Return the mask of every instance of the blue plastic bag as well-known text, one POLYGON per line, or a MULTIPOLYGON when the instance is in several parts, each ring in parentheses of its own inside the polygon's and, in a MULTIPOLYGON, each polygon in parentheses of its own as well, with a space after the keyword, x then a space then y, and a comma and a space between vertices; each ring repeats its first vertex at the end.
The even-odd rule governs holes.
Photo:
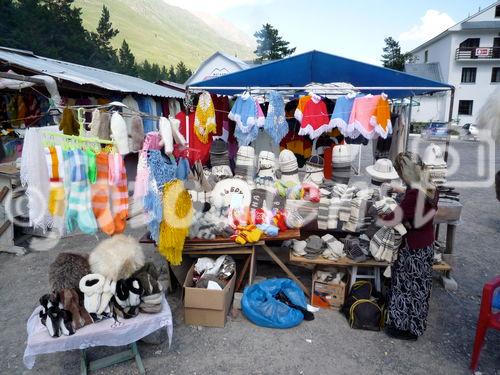
POLYGON ((252 322, 257 325, 270 328, 278 328, 282 329, 289 328, 299 325, 304 318, 303 313, 296 309, 290 307, 284 303, 276 299, 274 296, 281 291, 286 295, 293 304, 306 308, 307 306, 307 301, 303 292, 297 284, 291 280, 286 278, 276 278, 274 279, 269 279, 245 288, 241 303, 244 315, 252 322))

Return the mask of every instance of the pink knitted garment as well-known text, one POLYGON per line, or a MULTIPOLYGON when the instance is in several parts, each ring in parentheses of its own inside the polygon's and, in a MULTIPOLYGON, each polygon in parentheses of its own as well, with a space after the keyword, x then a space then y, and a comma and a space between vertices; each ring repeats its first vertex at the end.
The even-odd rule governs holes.
POLYGON ((147 186, 149 178, 149 170, 147 166, 147 150, 160 150, 160 136, 158 132, 149 132, 146 136, 142 149, 139 153, 138 163, 136 177, 134 189, 134 200, 143 198, 147 191, 147 186))
POLYGON ((351 137, 355 137, 359 133, 369 140, 373 137, 375 129, 376 120, 371 119, 374 116, 377 105, 381 97, 380 95, 365 95, 367 96, 355 98, 354 102, 349 120, 348 131, 351 137))

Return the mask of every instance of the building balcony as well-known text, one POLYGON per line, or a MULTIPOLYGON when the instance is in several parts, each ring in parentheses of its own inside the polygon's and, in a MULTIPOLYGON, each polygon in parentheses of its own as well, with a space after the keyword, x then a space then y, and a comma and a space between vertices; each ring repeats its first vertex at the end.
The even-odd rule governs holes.
POLYGON ((483 60, 500 59, 500 47, 459 47, 456 50, 455 60, 483 60))

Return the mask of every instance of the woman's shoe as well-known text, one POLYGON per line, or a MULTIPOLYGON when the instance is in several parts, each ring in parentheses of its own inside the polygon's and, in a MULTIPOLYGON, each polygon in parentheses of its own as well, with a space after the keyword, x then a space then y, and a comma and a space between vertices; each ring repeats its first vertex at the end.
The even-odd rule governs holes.
POLYGON ((387 325, 385 328, 385 333, 390 337, 395 339, 412 341, 416 341, 418 338, 418 336, 411 333, 411 332, 398 329, 395 327, 391 325, 387 325))

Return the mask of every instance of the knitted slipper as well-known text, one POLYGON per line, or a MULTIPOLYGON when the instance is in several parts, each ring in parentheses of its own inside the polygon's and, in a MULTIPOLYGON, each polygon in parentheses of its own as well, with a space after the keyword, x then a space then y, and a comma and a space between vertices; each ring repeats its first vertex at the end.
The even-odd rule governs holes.
POLYGON ((84 306, 88 313, 97 313, 100 307, 102 294, 103 289, 105 280, 104 276, 97 274, 88 274, 81 279, 79 285, 79 289, 84 295, 84 306))
POLYGON ((97 312, 98 315, 105 313, 108 309, 109 311, 109 304, 111 299, 115 293, 116 287, 116 282, 110 279, 105 279, 103 287, 100 306, 97 312))
POLYGON ((122 279, 118 281, 116 285, 115 294, 114 298, 116 302, 122 308, 129 306, 129 290, 127 285, 126 280, 122 279))
POLYGON ((144 289, 141 285, 138 279, 134 278, 130 278, 125 281, 129 290, 129 306, 137 306, 139 305, 141 301, 141 297, 144 293, 144 289))
POLYGON ((59 323, 59 332, 63 335, 70 336, 68 335, 73 335, 75 332, 72 322, 72 316, 71 312, 67 311, 68 310, 61 309, 59 314, 60 318, 59 323))

